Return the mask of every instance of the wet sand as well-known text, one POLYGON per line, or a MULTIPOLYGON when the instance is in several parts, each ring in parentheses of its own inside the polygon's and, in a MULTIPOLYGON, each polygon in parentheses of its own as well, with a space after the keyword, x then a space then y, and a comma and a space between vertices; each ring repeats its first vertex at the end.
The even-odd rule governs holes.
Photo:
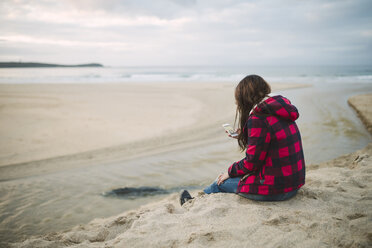
POLYGON ((202 102, 196 97, 191 97, 178 85, 142 84, 115 84, 107 85, 103 84, 83 85, 70 84, 50 85, 0 85, 1 122, 0 166, 5 166, 70 155, 126 144, 141 140, 163 135, 167 132, 173 132, 196 122, 202 110, 202 102))
POLYGON ((369 132, 372 133, 372 94, 367 94, 363 95, 360 95, 354 96, 348 99, 348 102, 351 107, 356 111, 358 115, 361 119, 369 132))
MULTIPOLYGON (((164 199, 121 214, 114 217, 94 220, 88 224, 77 226, 65 232, 59 232, 32 238, 14 246, 19 247, 66 247, 204 247, 208 246, 219 247, 237 247, 243 245, 250 247, 370 247, 372 243, 372 211, 370 207, 372 203, 372 183, 370 179, 372 175, 372 142, 365 148, 350 154, 345 155, 327 162, 316 164, 308 167, 306 183, 295 198, 284 202, 256 202, 231 194, 198 195, 197 191, 191 192, 196 198, 181 207, 178 202, 178 194, 173 194, 164 199)), ((366 101, 353 101, 353 107, 368 118, 372 118, 368 112, 362 112, 366 101)))
MULTIPOLYGON (((58 170, 63 163, 63 168, 81 166, 97 161, 108 161, 124 159, 137 156, 144 151, 159 149, 163 144, 168 143, 172 140, 179 140, 181 135, 190 136, 190 131, 205 127, 219 120, 230 120, 235 110, 233 98, 234 83, 123 83, 118 84, 48 84, 0 85, 0 134, 2 138, 0 142, 0 167, 8 167, 9 173, 2 173, 0 180, 7 180, 15 176, 11 169, 17 166, 22 169, 16 172, 22 173, 18 177, 34 175, 38 175, 41 166, 45 172, 58 170)), ((297 84, 275 84, 272 89, 295 88, 302 86, 297 84)))

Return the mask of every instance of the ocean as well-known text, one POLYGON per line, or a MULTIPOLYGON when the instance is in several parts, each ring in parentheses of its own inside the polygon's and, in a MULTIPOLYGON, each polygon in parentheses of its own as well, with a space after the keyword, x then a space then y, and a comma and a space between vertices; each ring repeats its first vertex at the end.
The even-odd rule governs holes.
POLYGON ((372 66, 225 66, 167 66, 139 67, 108 67, 74 68, 0 68, 0 83, 109 83, 132 82, 239 82, 245 75, 252 74, 257 74, 263 77, 269 82, 314 83, 372 83, 372 66))

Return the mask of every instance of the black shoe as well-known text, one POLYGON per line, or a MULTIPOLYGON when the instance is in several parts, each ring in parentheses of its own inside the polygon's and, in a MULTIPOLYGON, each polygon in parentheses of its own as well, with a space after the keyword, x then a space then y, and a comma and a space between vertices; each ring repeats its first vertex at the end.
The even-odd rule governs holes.
POLYGON ((187 190, 185 190, 181 193, 180 198, 180 202, 181 206, 187 201, 193 199, 187 190))

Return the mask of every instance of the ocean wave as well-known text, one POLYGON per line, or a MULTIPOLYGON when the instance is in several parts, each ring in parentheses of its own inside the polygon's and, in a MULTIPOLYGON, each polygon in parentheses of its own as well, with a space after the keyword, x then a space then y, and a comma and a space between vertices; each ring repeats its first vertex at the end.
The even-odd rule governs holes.
POLYGON ((254 73, 263 76, 267 81, 272 82, 308 83, 312 84, 323 83, 372 83, 372 73, 369 67, 361 68, 357 67, 345 68, 341 67, 329 68, 319 68, 316 70, 311 67, 299 69, 295 67, 194 67, 105 67, 103 68, 22 68, 0 69, 0 83, 108 83, 113 82, 117 83, 124 82, 238 82, 248 74, 254 73))

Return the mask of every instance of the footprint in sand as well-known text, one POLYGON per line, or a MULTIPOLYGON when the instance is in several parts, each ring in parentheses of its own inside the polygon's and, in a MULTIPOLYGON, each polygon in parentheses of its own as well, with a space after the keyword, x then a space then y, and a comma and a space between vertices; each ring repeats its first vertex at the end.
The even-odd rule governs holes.
POLYGON ((198 233, 192 233, 189 238, 187 242, 189 244, 195 241, 196 240, 203 242, 207 241, 208 242, 215 241, 214 235, 210 232, 206 232, 208 233, 196 234, 198 233))
POLYGON ((367 215, 359 213, 355 213, 355 214, 348 215, 347 217, 349 220, 353 220, 358 219, 363 217, 367 217, 365 216, 367 215))
POLYGON ((273 226, 285 225, 294 224, 298 224, 299 222, 300 221, 296 219, 291 217, 285 216, 278 216, 280 217, 275 217, 267 221, 264 221, 263 224, 273 226))
POLYGON ((111 223, 110 222, 109 227, 119 226, 122 231, 123 232, 127 230, 132 227, 133 222, 139 218, 139 216, 134 213, 131 213, 125 216, 121 216, 117 218, 111 223))
POLYGON ((111 233, 106 229, 108 228, 104 228, 102 229, 95 235, 94 235, 90 238, 89 239, 90 242, 101 242, 105 241, 108 236, 111 233))
POLYGON ((358 178, 352 177, 350 179, 351 184, 360 188, 365 188, 366 186, 365 184, 361 182, 358 178))
POLYGON ((173 214, 175 211, 175 206, 172 204, 166 204, 165 207, 167 212, 171 214, 173 214))

